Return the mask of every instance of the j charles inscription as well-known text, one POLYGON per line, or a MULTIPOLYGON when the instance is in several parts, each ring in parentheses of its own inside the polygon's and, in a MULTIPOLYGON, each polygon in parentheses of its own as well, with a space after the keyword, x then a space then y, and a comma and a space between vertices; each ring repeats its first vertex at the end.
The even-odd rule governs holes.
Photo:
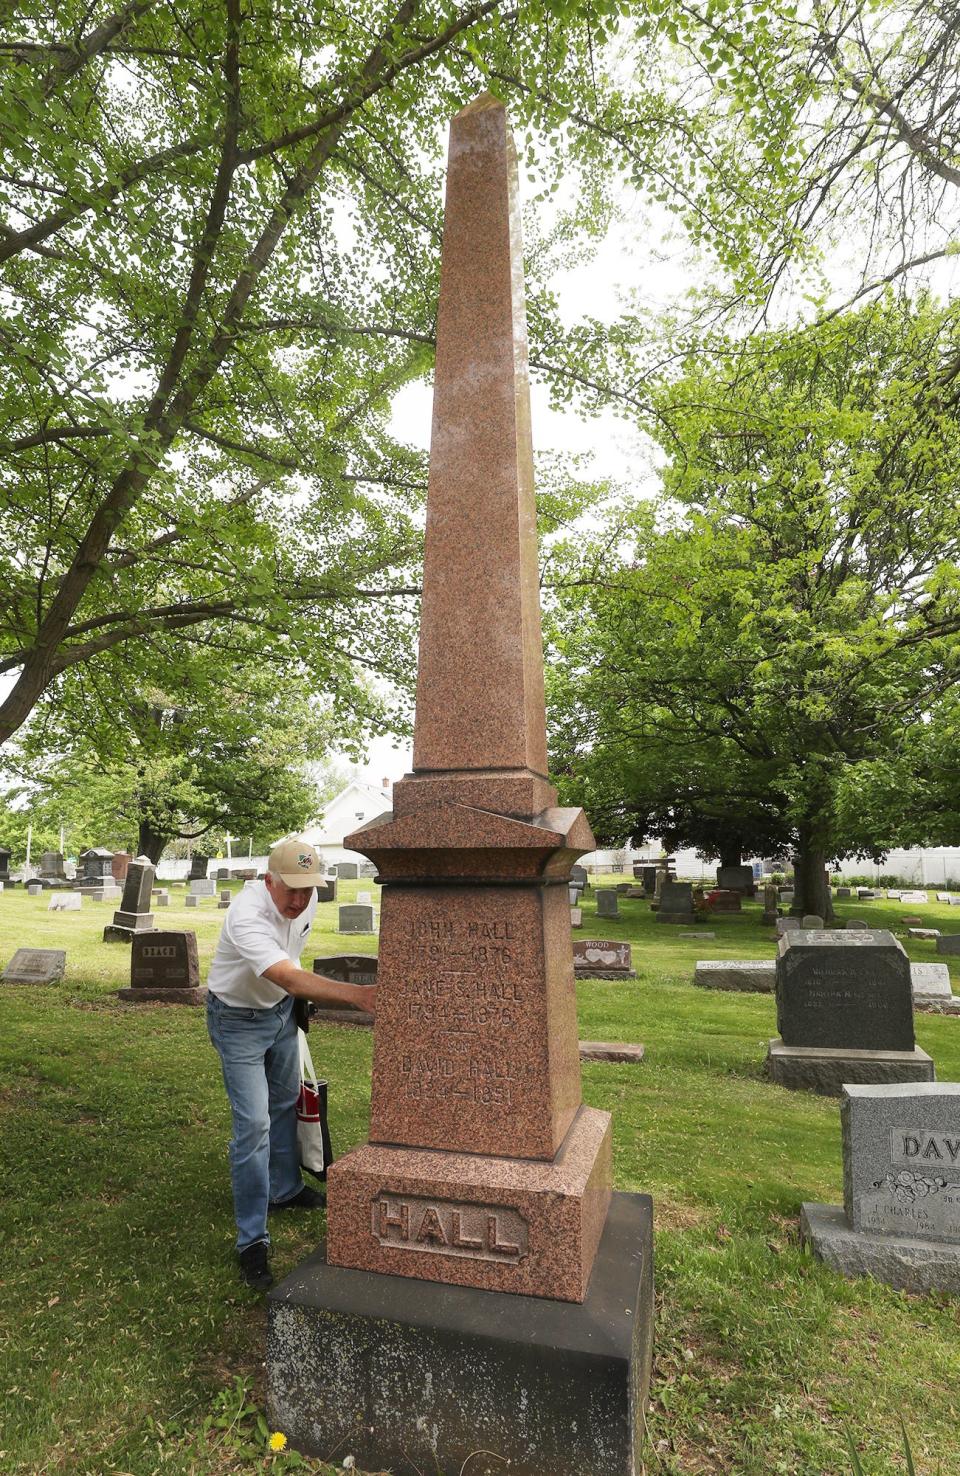
POLYGON ((417 1251, 498 1262, 517 1263, 526 1256, 528 1247, 527 1221, 515 1210, 503 1207, 425 1199, 384 1193, 372 1205, 372 1232, 380 1244, 417 1251))

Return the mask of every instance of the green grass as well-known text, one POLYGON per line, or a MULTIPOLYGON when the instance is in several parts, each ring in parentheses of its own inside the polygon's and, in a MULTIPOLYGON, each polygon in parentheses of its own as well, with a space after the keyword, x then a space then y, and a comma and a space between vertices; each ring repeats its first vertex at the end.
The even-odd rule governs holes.
MULTIPOLYGON (((54 988, 0 986, 0 1109, 3 1259, 0 1268, 0 1471, 16 1476, 58 1473, 199 1476, 335 1468, 268 1452, 262 1412, 264 1304, 237 1283, 226 1159, 228 1109, 201 1010, 121 1006, 112 992, 127 981, 128 950, 99 941, 114 905, 85 903, 78 914, 48 913, 46 899, 9 891, 0 896, 0 964, 19 946, 66 947, 67 978, 54 988)), ((917 1473, 960 1476, 960 1332, 957 1302, 942 1296, 914 1297, 865 1280, 847 1282, 799 1251, 796 1226, 800 1201, 842 1199, 839 1116, 836 1102, 774 1088, 761 1078, 767 1040, 775 1033, 773 998, 697 991, 691 984, 696 957, 773 957, 773 943, 756 907, 712 921, 716 939, 681 939, 676 928, 656 925, 645 902, 622 899, 620 923, 595 922, 590 891, 581 936, 618 936, 633 943, 636 982, 590 981, 578 985, 581 1037, 645 1042, 642 1066, 588 1064, 583 1071, 585 1099, 614 1113, 615 1183, 655 1196, 657 1323, 653 1394, 642 1468, 652 1476, 700 1473, 851 1473, 848 1430, 867 1476, 907 1471, 901 1416, 917 1473)), ((334 1146, 341 1153, 366 1138, 371 1041, 368 1031, 313 1027, 312 1052, 328 1078, 334 1146)), ((917 1015, 917 1042, 934 1056, 940 1080, 960 1079, 960 1019, 917 1015)), ((288 1216, 272 1227, 276 1271, 292 1270, 322 1234, 323 1218, 288 1216)), ((195 929, 204 965, 212 954, 224 915, 207 899, 195 911, 174 905, 156 915, 158 924, 195 929)), ((304 962, 324 953, 375 950, 376 939, 337 936, 335 904, 321 906, 304 962)), ((933 942, 906 942, 901 904, 850 902, 838 910, 899 932, 915 960, 935 958, 933 942)), ((933 927, 960 928, 960 914, 934 904, 918 909, 933 927)), ((374 886, 341 882, 341 901, 374 886)), ((960 959, 950 959, 959 990, 960 959)))

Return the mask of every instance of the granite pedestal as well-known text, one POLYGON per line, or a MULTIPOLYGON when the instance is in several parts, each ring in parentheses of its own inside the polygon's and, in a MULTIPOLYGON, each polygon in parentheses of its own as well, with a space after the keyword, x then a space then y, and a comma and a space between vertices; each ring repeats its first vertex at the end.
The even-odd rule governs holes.
POLYGON ((809 1090, 825 1096, 840 1096, 844 1083, 873 1083, 932 1082, 936 1079, 933 1059, 918 1046, 909 1051, 889 1051, 802 1047, 790 1047, 778 1038, 770 1040, 766 1065, 767 1076, 776 1084, 790 1089, 809 1090))
POLYGON ((394 1476, 504 1476, 637 1476, 651 1355, 653 1326, 652 1206, 648 1195, 614 1194, 585 1300, 575 1303, 365 1273, 327 1264, 323 1246, 271 1292, 268 1299, 267 1404, 270 1427, 284 1431, 294 1448, 339 1463, 348 1452, 362 1470, 390 1469, 394 1476))

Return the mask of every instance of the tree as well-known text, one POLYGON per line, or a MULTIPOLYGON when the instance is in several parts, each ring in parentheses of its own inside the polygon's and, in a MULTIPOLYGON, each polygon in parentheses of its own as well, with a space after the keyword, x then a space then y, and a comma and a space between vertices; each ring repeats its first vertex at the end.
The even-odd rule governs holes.
MULTIPOLYGON (((795 844, 798 910, 830 913, 825 859, 861 848, 862 836, 844 830, 838 787, 863 764, 883 762, 897 750, 904 728, 937 712, 960 670, 960 512, 954 490, 960 473, 957 397, 944 368, 955 361, 960 340, 960 315, 924 302, 914 309, 888 300, 805 332, 769 332, 748 343, 730 343, 711 362, 693 361, 658 396, 666 463, 658 517, 642 505, 635 517, 635 559, 611 568, 604 587, 578 582, 582 558, 558 593, 558 655, 568 669, 551 677, 556 711, 553 762, 569 795, 604 768, 639 783, 628 802, 636 814, 683 813, 702 804, 704 776, 716 775, 719 803, 705 814, 710 826, 766 823, 795 844)), ((684 823, 682 835, 700 845, 702 832, 684 823)))
POLYGON ((109 685, 103 705, 78 672, 72 674, 56 712, 28 726, 10 760, 30 787, 23 794, 40 823, 67 823, 75 846, 122 842, 156 862, 173 839, 219 845, 226 834, 252 836, 262 850, 286 832, 303 829, 316 815, 321 799, 309 767, 334 739, 349 746, 351 731, 338 726, 332 703, 324 710, 289 686, 275 684, 271 675, 251 665, 228 682, 179 684, 175 694, 156 689, 124 696, 122 684, 109 685))
MULTIPOLYGON (((0 332, 0 453, 3 457, 0 510, 0 670, 14 679, 0 706, 0 743, 19 727, 60 674, 123 645, 139 663, 159 644, 162 667, 185 642, 218 639, 227 658, 251 628, 262 655, 306 672, 318 689, 341 675, 330 652, 407 682, 423 465, 387 435, 384 410, 394 389, 430 367, 439 255, 440 145, 448 116, 491 82, 507 91, 531 161, 538 129, 544 146, 544 189, 576 169, 579 230, 596 229, 604 216, 600 133, 588 126, 606 95, 597 60, 626 4, 621 0, 557 0, 516 9, 504 0, 411 0, 366 6, 356 14, 284 0, 136 0, 113 11, 104 0, 20 5, 17 31, 0 50, 0 126, 10 159, 0 185, 0 262, 7 311, 0 332), (565 135, 575 111, 582 118, 576 143, 565 135)), ((546 299, 530 316, 546 338, 555 316, 546 299)), ((553 232, 559 250, 571 241, 570 218, 553 232)), ((551 240, 532 246, 545 271, 551 240)))

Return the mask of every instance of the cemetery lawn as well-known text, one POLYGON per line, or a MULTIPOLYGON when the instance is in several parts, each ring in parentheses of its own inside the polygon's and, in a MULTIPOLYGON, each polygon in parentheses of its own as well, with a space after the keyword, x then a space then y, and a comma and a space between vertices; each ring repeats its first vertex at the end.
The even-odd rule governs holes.
MULTIPOLYGON (((21 946, 67 948, 67 977, 54 987, 0 985, 0 1105, 3 1261, 0 1271, 0 1470, 7 1476, 120 1473, 135 1476, 342 1470, 348 1447, 330 1453, 332 1466, 270 1452, 263 1412, 264 1303, 237 1281, 226 1154, 229 1112, 201 1009, 121 1005, 113 992, 128 981, 129 951, 99 941, 114 905, 84 902, 80 913, 49 913, 46 896, 0 895, 0 966, 21 946)), ((614 1114, 615 1186, 654 1195, 657 1303, 653 1384, 641 1470, 654 1476, 851 1473, 848 1431, 868 1476, 905 1471, 901 1417, 921 1476, 960 1476, 960 1303, 945 1296, 912 1296, 866 1280, 846 1281, 801 1252, 796 1229, 801 1200, 843 1202, 838 1103, 773 1087, 761 1077, 767 1042, 776 1032, 773 996, 714 993, 691 986, 696 958, 773 958, 775 944, 756 907, 706 923, 715 939, 682 939, 676 927, 655 924, 646 902, 621 898, 622 921, 597 924, 590 890, 579 937, 613 937, 633 943, 637 981, 579 983, 581 1038, 645 1042, 643 1065, 584 1065, 584 1099, 614 1114)), ((312 1052, 329 1083, 333 1142, 340 1153, 366 1138, 371 1042, 367 1031, 313 1026, 312 1052)), ((960 1018, 916 1015, 917 1042, 933 1056, 940 1080, 960 1080, 960 1018)), ((322 1214, 275 1218, 273 1268, 282 1276, 313 1249, 325 1226, 322 1214)), ((196 930, 204 974, 224 918, 210 898, 188 912, 176 888, 158 926, 196 930)), ((838 903, 838 912, 895 929, 915 961, 936 959, 933 942, 907 940, 903 919, 917 907, 879 901, 838 903)), ((376 939, 337 936, 335 904, 324 904, 305 955, 375 951, 376 939)), ((960 931, 960 913, 932 903, 920 909, 932 927, 960 931)), ((340 883, 341 902, 373 883, 340 883)), ((960 994, 960 958, 950 958, 955 991, 960 994)))

